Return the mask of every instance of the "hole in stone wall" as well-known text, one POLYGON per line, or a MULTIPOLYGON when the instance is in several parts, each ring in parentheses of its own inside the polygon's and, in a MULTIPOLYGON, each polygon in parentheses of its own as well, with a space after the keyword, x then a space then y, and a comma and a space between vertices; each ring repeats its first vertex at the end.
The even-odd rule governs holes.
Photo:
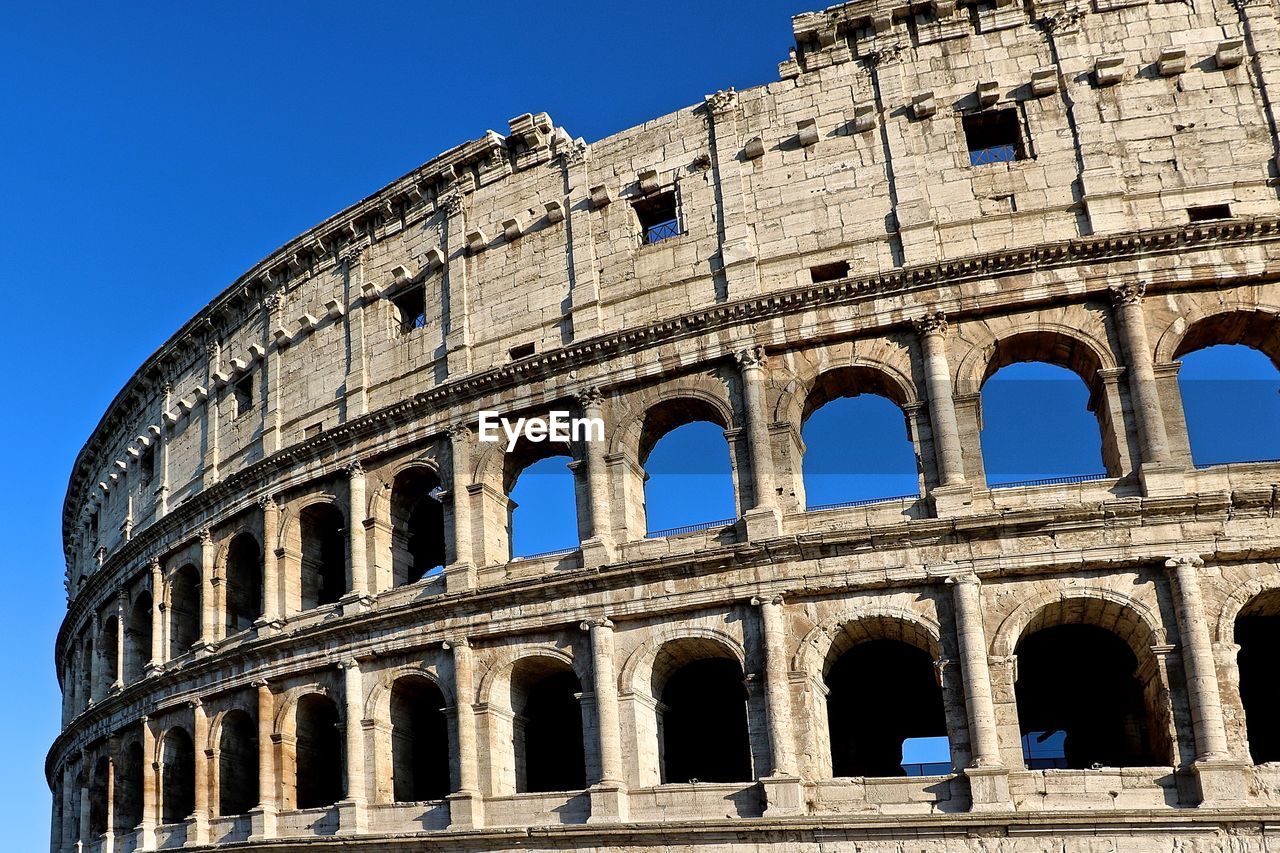
POLYGON ((1229 204, 1213 204, 1215 205, 1193 206, 1187 209, 1189 222, 1194 223, 1226 219, 1231 218, 1232 214, 1229 204))
POLYGON ((397 474, 393 484, 391 502, 392 548, 392 565, 393 585, 398 586, 415 582, 441 569, 446 562, 445 545, 444 508, 435 495, 440 486, 437 476, 426 468, 413 468, 397 474))
POLYGON ((194 749, 190 735, 182 728, 175 727, 166 731, 162 747, 161 774, 161 808, 162 824, 180 823, 193 813, 195 804, 194 749))
POLYGON ((396 312, 396 319, 400 335, 407 335, 418 329, 424 328, 426 324, 425 303, 425 287, 417 286, 409 289, 403 293, 393 297, 392 302, 396 312))
POLYGON ((582 688, 575 673, 564 665, 536 660, 518 664, 512 675, 513 706, 516 714, 514 739, 516 747, 516 786, 518 792, 544 792, 580 790, 586 787, 581 707, 578 697, 582 688))
POLYGON ((1280 717, 1280 682, 1274 676, 1275 661, 1280 658, 1280 591, 1272 590, 1257 596, 1242 609, 1235 623, 1235 640, 1238 645, 1239 693, 1245 714, 1249 752, 1255 764, 1280 761, 1280 728, 1275 723, 1280 717))
POLYGON ((301 534, 302 601, 300 606, 304 610, 336 602, 346 591, 345 519, 341 511, 331 504, 320 503, 307 506, 299 515, 301 534))
POLYGON ((141 744, 135 741, 124 750, 117 768, 114 797, 115 832, 131 832, 141 823, 143 812, 143 750, 141 744))
POLYGON ((254 401, 254 382, 252 373, 248 373, 238 379, 233 386, 234 411, 233 417, 238 418, 252 410, 254 401))
POLYGON ((642 244, 654 244, 679 235, 680 231, 677 209, 676 194, 672 189, 634 200, 632 205, 640 225, 642 244))
POLYGON ((962 122, 971 166, 1010 162, 1026 158, 1018 115, 1015 109, 999 109, 962 115, 962 122))
POLYGON ((247 629, 263 614, 262 575, 262 548, 252 534, 245 532, 237 535, 230 543, 226 562, 226 627, 228 634, 247 629))
POLYGON ((838 261, 829 263, 821 264, 810 267, 811 280, 816 283, 838 280, 847 278, 850 270, 849 261, 838 261))
POLYGON ((663 783, 712 782, 743 782, 752 779, 752 767, 746 711, 746 692, 742 669, 737 660, 726 657, 708 657, 686 663, 673 671, 661 689, 661 701, 665 707, 659 719, 663 783))
POLYGON ((140 475, 142 484, 145 485, 150 483, 154 476, 155 468, 155 451, 154 446, 149 446, 142 451, 139 462, 140 475))
POLYGON ((235 709, 230 711, 223 717, 219 740, 218 771, 218 814, 223 816, 245 814, 258 805, 259 794, 258 771, 258 740, 256 724, 244 710, 235 709))
POLYGON ((535 344, 531 342, 512 347, 509 351, 509 359, 514 361, 534 355, 536 350, 535 344))
POLYGON ((170 582, 169 607, 168 605, 170 642, 169 657, 175 658, 187 653, 199 637, 201 628, 201 596, 199 571, 192 564, 186 564, 174 573, 170 582))

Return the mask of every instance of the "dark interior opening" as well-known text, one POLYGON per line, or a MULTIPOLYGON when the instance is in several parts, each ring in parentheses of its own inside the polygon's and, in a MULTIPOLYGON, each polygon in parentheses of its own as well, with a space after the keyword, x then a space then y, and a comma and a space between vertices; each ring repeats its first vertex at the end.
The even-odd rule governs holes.
POLYGON ((586 787, 581 708, 577 695, 581 689, 576 674, 566 669, 542 676, 528 685, 524 692, 523 706, 517 709, 516 735, 523 747, 517 757, 517 790, 523 792, 543 792, 580 790, 586 787))
POLYGON ((299 700, 296 711, 296 800, 298 809, 326 807, 335 803, 343 797, 343 746, 338 709, 330 699, 318 694, 310 694, 299 700))
POLYGON ((258 763, 258 738, 256 724, 245 711, 237 709, 227 713, 223 719, 219 738, 218 777, 219 789, 218 814, 223 816, 245 814, 258 805, 259 796, 258 763))
POLYGON ((737 661, 727 658, 704 658, 684 665, 670 675, 661 691, 661 701, 667 707, 660 720, 663 783, 712 782, 739 782, 752 780, 752 769, 746 710, 746 691, 741 667, 737 661))
POLYGON ((824 678, 829 691, 827 705, 833 775, 837 777, 886 777, 912 775, 932 775, 950 772, 950 766, 923 768, 921 773, 908 772, 917 768, 903 767, 903 742, 910 738, 945 737, 947 733, 942 693, 937 681, 931 657, 924 651, 901 641, 877 639, 859 643, 839 657, 824 678), (880 687, 870 694, 867 685, 880 687))
POLYGON ((233 417, 237 418, 253 409, 254 385, 252 373, 247 373, 236 381, 233 387, 233 395, 235 407, 233 417))
POLYGON ((414 468, 402 472, 395 477, 392 490, 391 515, 393 550, 392 568, 393 584, 397 586, 415 582, 443 567, 446 561, 444 507, 434 493, 440 486, 438 478, 431 472, 424 469, 414 468))
POLYGON ((417 286, 391 298, 396 311, 399 330, 401 334, 408 334, 417 329, 424 328, 426 323, 425 304, 425 287, 417 286))
POLYGON ((1154 748, 1155 734, 1144 695, 1144 686, 1137 677, 1138 661, 1130 647, 1111 632, 1089 625, 1069 624, 1046 628, 1024 638, 1017 647, 1018 675, 1015 691, 1020 727, 1028 769, 1155 766, 1169 763, 1154 748))
POLYGON ((169 824, 183 821, 194 812, 194 750, 192 740, 185 730, 173 727, 165 734, 162 752, 162 823, 169 824))
POLYGON ((509 351, 509 359, 514 361, 534 355, 536 350, 535 344, 531 342, 512 347, 509 351))
POLYGON ((1189 220, 1192 223, 1228 219, 1232 217, 1230 206, 1226 204, 1213 204, 1215 205, 1194 206, 1187 209, 1189 220))
POLYGON ((241 533, 234 538, 228 547, 226 566, 226 630, 229 635, 248 628, 263 614, 262 573, 261 562, 262 550, 254 536, 247 533, 241 533))
POLYGON ((188 564, 176 571, 171 580, 169 606, 170 657, 175 658, 187 653, 199 637, 201 630, 201 582, 198 570, 192 565, 188 564))
POLYGON ((302 580, 302 610, 337 602, 346 591, 345 520, 341 511, 331 504, 313 504, 300 512, 302 580))
MULTIPOLYGON (((1255 764, 1280 761, 1280 680, 1275 677, 1275 662, 1280 659, 1280 615, 1272 613, 1249 613, 1247 609, 1235 622, 1235 639, 1240 648, 1238 658, 1240 698, 1244 708, 1250 756, 1255 764)), ((1273 600, 1271 609, 1275 610, 1280 601, 1273 600)))
POLYGON ((424 677, 408 676, 396 681, 392 689, 390 708, 394 798, 396 802, 415 802, 442 799, 449 793, 449 736, 444 709, 445 701, 440 689, 424 677))
POLYGON ((124 750, 117 769, 115 789, 114 814, 116 832, 130 832, 141 823, 143 811, 143 749, 140 743, 134 741, 124 750))

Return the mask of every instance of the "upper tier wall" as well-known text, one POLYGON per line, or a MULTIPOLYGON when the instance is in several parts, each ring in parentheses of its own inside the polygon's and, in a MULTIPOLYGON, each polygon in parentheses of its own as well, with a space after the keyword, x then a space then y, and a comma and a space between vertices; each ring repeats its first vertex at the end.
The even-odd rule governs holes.
POLYGON ((797 48, 778 82, 741 93, 719 92, 701 103, 587 146, 541 115, 514 119, 507 137, 492 133, 452 150, 301 236, 253 268, 165 344, 121 391, 76 461, 63 512, 70 596, 92 569, 148 524, 218 482, 306 438, 465 377, 538 353, 708 307, 809 284, 814 266, 847 261, 849 276, 865 276, 1046 242, 1186 224, 1193 211, 1228 204, 1231 217, 1280 215, 1271 179, 1278 146, 1269 105, 1280 95, 1280 66, 1271 56, 1251 56, 1251 32, 1275 32, 1274 5, 1098 2, 1087 14, 1055 4, 958 7, 944 1, 914 7, 858 2, 795 18, 797 48), (973 166, 965 116, 1011 109, 1020 160, 973 166), (674 191, 679 235, 645 246, 633 201, 674 191), (419 286, 424 294, 422 327, 403 334, 397 301, 419 286))

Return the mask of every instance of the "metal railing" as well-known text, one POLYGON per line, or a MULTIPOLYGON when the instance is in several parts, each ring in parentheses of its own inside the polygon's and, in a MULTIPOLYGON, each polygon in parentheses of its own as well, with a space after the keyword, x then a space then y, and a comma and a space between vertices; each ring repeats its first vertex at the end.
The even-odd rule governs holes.
POLYGON ((420 313, 414 316, 406 318, 402 320, 399 327, 399 331, 401 335, 407 335, 418 329, 425 328, 426 324, 426 318, 425 313, 420 313))
POLYGON ((659 530, 647 532, 645 537, 651 539, 662 538, 717 528, 723 528, 731 526, 736 523, 736 519, 727 519, 705 522, 659 530))
POLYGON ((841 502, 808 506, 805 511, 816 511, 860 507, 876 504, 907 500, 916 500, 920 497, 918 493, 881 497, 877 497, 841 502))
POLYGON ((906 776, 911 777, 948 775, 952 773, 952 766, 950 762, 926 762, 924 763, 905 763, 901 765, 906 776))
POLYGON ((1226 461, 1194 464, 1195 469, 1200 470, 1230 465, 1270 464, 1280 463, 1280 459, 1255 459, 1251 460, 1232 460, 1226 461))
POLYGON ((1107 479, 1109 475, 1105 473, 1077 475, 1063 477, 1047 478, 1029 480, 995 484, 990 486, 991 489, 999 489, 1051 485, 1075 484, 1107 479))
POLYGON ((563 556, 575 553, 580 549, 578 545, 573 547, 557 549, 523 555, 513 556, 512 561, 525 561, 552 557, 557 556, 563 556))
POLYGON ((1013 162, 1018 159, 1016 146, 1012 144, 1006 144, 982 149, 970 150, 970 165, 975 166, 1013 162))
POLYGON ((676 236, 680 233, 678 219, 673 219, 653 224, 646 227, 643 236, 643 241, 645 245, 653 244, 676 236))

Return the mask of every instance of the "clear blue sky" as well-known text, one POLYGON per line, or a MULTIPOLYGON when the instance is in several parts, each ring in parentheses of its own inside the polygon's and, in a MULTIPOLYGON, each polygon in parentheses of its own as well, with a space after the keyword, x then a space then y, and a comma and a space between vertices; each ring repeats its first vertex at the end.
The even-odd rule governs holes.
POLYGON ((594 2, 449 4, 308 2, 98 3, 10 3, 0 33, 0 79, 5 121, 0 141, 0 265, 8 324, 0 348, 9 381, 0 403, 0 438, 7 453, 6 486, 0 495, 5 590, 0 636, 9 688, 0 698, 0 819, 8 851, 39 851, 47 846, 49 804, 41 765, 60 722, 51 646, 64 607, 59 514, 70 463, 108 403, 134 370, 166 337, 246 268, 280 244, 436 154, 524 112, 546 111, 573 134, 592 140, 690 104, 720 87, 745 88, 773 80, 790 44, 789 15, 826 4, 799 0, 754 3, 651 0, 638 7, 594 2))

